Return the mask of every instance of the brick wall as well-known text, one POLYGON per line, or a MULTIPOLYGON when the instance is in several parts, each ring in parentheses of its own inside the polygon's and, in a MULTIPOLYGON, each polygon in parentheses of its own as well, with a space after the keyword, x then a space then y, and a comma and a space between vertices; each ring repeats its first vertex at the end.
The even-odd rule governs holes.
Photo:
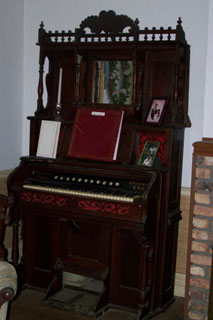
POLYGON ((212 254, 213 232, 213 141, 209 139, 194 144, 193 166, 192 173, 191 200, 190 210, 189 233, 188 258, 186 276, 186 284, 184 320, 204 320, 211 319, 209 312, 209 306, 211 290, 212 254))

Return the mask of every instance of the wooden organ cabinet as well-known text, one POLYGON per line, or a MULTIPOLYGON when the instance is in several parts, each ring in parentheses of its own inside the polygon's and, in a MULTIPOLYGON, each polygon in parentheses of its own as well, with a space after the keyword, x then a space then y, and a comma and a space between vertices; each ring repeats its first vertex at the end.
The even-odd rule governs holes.
POLYGON ((138 319, 148 319, 166 307, 173 301, 178 225, 181 218, 180 203, 180 193, 184 132, 185 127, 191 126, 188 114, 189 46, 186 42, 181 20, 178 20, 176 28, 165 28, 140 29, 138 19, 134 21, 125 15, 118 15, 113 11, 101 11, 99 15, 86 18, 75 31, 46 32, 42 22, 39 30, 38 43, 40 47, 38 97, 36 115, 28 117, 30 124, 30 154, 21 158, 20 164, 10 175, 8 181, 9 196, 13 198, 11 217, 14 232, 12 258, 15 265, 19 264, 18 231, 20 226, 23 239, 23 249, 20 266, 24 284, 45 289, 48 299, 63 288, 62 273, 67 272, 92 278, 102 283, 102 288, 96 297, 92 312, 94 316, 112 306, 126 308, 136 313, 138 319), (117 157, 111 161, 104 161, 71 157, 68 152, 77 111, 82 107, 109 110, 123 110, 124 114, 117 157), (44 120, 60 122, 60 130, 56 158, 38 156, 37 149, 41 124, 44 120), (147 141, 156 142, 160 145, 153 165, 140 165, 138 161, 147 141), (161 121, 148 119, 149 110, 156 108, 151 103, 159 99, 163 102, 161 121), (105 81, 105 94, 101 88, 101 74, 105 81), (103 62, 105 66, 104 72, 102 68, 103 62))

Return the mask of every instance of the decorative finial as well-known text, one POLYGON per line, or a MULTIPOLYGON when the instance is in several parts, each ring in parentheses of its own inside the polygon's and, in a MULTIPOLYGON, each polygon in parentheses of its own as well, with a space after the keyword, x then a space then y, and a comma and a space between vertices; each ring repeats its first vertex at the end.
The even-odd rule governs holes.
POLYGON ((179 41, 177 40, 184 41, 185 43, 186 39, 185 41, 185 35, 184 31, 182 27, 182 21, 180 16, 177 22, 176 31, 176 40, 179 41))
POLYGON ((42 20, 41 22, 40 27, 42 30, 44 28, 44 24, 42 20))
POLYGON ((135 20, 135 25, 138 26, 139 24, 139 19, 137 17, 135 20))
POLYGON ((181 26, 182 22, 181 17, 180 16, 177 22, 179 26, 180 24, 181 26))

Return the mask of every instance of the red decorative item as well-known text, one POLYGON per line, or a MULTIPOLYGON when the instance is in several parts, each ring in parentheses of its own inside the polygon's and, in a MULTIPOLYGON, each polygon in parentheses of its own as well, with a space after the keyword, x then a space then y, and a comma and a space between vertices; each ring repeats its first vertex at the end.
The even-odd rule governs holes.
POLYGON ((139 132, 139 144, 137 156, 137 160, 139 158, 142 152, 146 141, 153 141, 160 142, 160 144, 158 152, 157 157, 161 160, 162 164, 165 164, 165 153, 166 149, 165 144, 166 138, 166 134, 146 133, 139 132))
POLYGON ((96 201, 85 200, 82 200, 78 201, 78 208, 85 210, 89 210, 91 211, 104 213, 109 214, 120 215, 125 216, 129 216, 131 215, 131 211, 130 206, 126 205, 126 206, 115 203, 111 203, 96 201))
POLYGON ((65 207, 67 204, 67 198, 56 195, 34 192, 28 191, 30 192, 22 192, 21 199, 26 202, 39 203, 47 205, 49 205, 61 207, 65 207))

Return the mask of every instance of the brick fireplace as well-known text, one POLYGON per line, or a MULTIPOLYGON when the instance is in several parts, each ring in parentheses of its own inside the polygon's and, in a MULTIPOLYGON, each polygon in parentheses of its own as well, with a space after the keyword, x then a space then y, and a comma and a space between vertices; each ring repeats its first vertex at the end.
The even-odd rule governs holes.
POLYGON ((203 138, 202 142, 197 142, 193 144, 194 148, 192 170, 191 195, 190 208, 189 228, 188 251, 186 277, 185 305, 184 314, 184 320, 213 320, 213 316, 212 295, 213 291, 212 266, 213 224, 213 139, 209 138, 203 138))

